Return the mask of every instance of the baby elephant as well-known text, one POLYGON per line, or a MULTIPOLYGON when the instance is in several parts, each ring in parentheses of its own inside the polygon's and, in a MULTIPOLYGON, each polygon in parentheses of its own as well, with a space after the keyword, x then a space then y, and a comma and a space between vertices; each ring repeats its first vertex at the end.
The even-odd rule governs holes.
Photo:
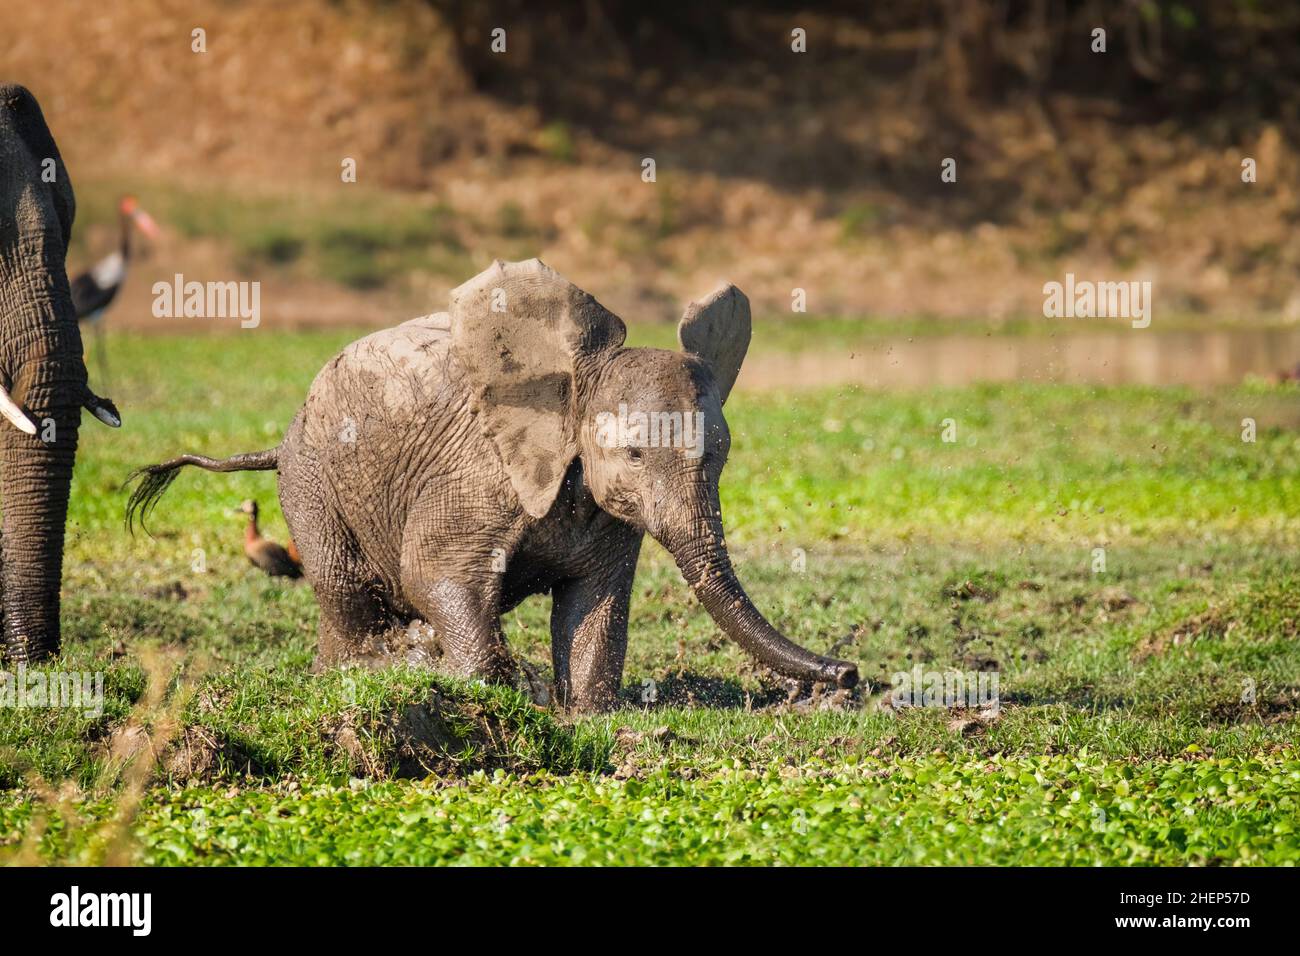
POLYGON ((451 293, 450 310, 367 336, 347 347, 322 369, 279 448, 217 460, 190 454, 144 469, 128 506, 128 522, 146 516, 183 465, 218 471, 278 469, 281 505, 321 608, 316 669, 345 663, 434 662, 450 674, 508 681, 514 672, 498 619, 529 595, 550 591, 555 698, 572 709, 611 706, 622 683, 630 597, 643 534, 650 533, 672 554, 685 578, 716 623, 759 662, 788 677, 849 687, 857 683, 856 665, 815 655, 786 639, 758 612, 733 572, 724 541, 717 484, 731 443, 722 409, 748 347, 751 329, 748 299, 731 285, 688 307, 677 331, 683 352, 624 348, 624 322, 539 260, 495 264, 451 293))

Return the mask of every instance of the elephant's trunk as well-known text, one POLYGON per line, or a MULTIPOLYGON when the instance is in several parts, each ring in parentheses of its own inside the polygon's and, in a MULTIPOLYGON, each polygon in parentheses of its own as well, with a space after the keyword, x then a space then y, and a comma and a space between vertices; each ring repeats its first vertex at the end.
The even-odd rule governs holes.
POLYGON ((655 537, 672 553, 688 584, 719 627, 760 663, 785 676, 806 681, 826 682, 841 687, 853 687, 858 681, 856 664, 817 655, 790 641, 769 623, 754 605, 737 578, 726 550, 716 489, 704 489, 695 496, 685 520, 655 533, 655 537))
POLYGON ((3 596, 3 656, 14 661, 37 661, 58 653, 61 578, 64 544, 64 531, 77 438, 75 425, 68 429, 66 416, 30 411, 38 426, 52 418, 58 439, 47 443, 9 427, 0 452, 3 503, 2 560, 0 580, 3 596))
POLYGON ((0 659, 35 662, 57 654, 60 647, 60 594, 65 528, 82 405, 88 395, 80 340, 59 250, 52 249, 37 276, 43 276, 43 294, 32 296, 32 281, 15 281, 0 268, 0 307, 4 334, 0 370, 7 391, 36 429, 30 434, 0 419, 0 497, 4 519, 0 535, 0 613, 3 619, 0 659))
POLYGON ((65 267, 66 250, 75 214, 75 194, 38 104, 27 89, 0 83, 0 385, 10 398, 0 419, 0 488, 3 516, 0 532, 0 658, 32 662, 57 653, 64 532, 82 404, 88 404, 107 424, 118 418, 111 407, 89 395, 79 332, 65 267))

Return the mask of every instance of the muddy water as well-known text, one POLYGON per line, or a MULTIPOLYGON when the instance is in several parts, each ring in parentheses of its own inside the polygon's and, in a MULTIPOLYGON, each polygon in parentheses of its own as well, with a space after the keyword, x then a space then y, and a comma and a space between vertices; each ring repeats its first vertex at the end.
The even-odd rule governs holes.
POLYGON ((1238 383, 1249 374, 1269 376, 1300 363, 1300 328, 1158 332, 1135 330, 1055 336, 951 336, 871 343, 837 354, 814 352, 780 355, 754 355, 747 360, 738 384, 752 390, 813 388, 849 384, 872 388, 900 389, 964 385, 979 382, 1034 381, 1077 383, 1162 385, 1171 384, 1210 385, 1238 383))

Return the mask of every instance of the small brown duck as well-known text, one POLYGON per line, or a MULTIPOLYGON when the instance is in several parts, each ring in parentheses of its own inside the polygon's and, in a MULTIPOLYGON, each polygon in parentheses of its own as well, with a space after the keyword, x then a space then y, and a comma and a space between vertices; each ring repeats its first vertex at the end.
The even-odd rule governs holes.
POLYGON ((301 564, 297 554, 297 550, 291 540, 288 550, 261 535, 258 525, 258 506, 255 500, 244 500, 235 512, 249 516, 244 537, 244 551, 251 563, 270 576, 285 576, 291 578, 300 578, 302 574, 301 564))

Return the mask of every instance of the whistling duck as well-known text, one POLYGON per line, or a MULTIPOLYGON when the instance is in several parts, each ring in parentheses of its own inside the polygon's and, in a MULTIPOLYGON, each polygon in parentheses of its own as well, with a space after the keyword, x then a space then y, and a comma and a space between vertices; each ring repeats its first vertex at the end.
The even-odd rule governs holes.
POLYGON ((301 577, 302 571, 296 548, 290 540, 289 551, 261 535, 258 525, 258 504, 252 500, 245 500, 235 511, 248 516, 244 539, 244 552, 252 564, 271 576, 301 577))
POLYGON ((141 208, 134 196, 125 196, 119 202, 120 238, 118 249, 99 261, 92 267, 71 280, 70 289, 78 321, 87 323, 94 329, 96 337, 96 351, 102 376, 107 384, 107 363, 103 341, 102 316, 114 299, 125 280, 127 267, 132 251, 132 227, 137 228, 152 240, 158 236, 158 227, 152 218, 141 208))

